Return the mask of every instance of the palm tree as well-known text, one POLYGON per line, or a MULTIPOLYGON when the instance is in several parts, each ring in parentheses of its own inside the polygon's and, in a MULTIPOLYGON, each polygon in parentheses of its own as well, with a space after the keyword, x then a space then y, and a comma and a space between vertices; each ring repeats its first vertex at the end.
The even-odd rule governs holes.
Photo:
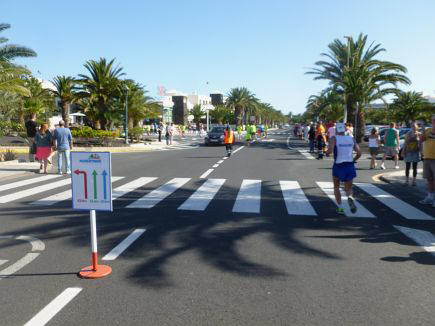
POLYGON ((381 45, 372 43, 367 46, 367 35, 360 34, 355 42, 350 36, 348 45, 337 39, 328 45, 329 52, 320 54, 329 60, 327 61, 322 60, 315 63, 317 67, 306 73, 316 75, 314 80, 329 80, 329 86, 328 91, 332 91, 342 95, 345 99, 347 113, 349 121, 355 121, 355 115, 358 116, 357 124, 358 128, 357 141, 360 141, 364 132, 364 117, 362 108, 370 102, 378 99, 382 99, 389 94, 395 94, 399 91, 397 87, 397 83, 410 84, 410 80, 404 75, 407 71, 404 66, 392 62, 375 59, 379 54, 386 51, 381 45))
POLYGON ((218 105, 212 110, 210 110, 210 115, 212 120, 218 124, 229 123, 231 122, 233 114, 232 110, 226 106, 222 105, 218 105))
POLYGON ((76 80, 72 77, 61 75, 63 76, 56 76, 52 82, 56 89, 52 91, 52 94, 60 99, 60 103, 62 110, 62 118, 65 123, 65 126, 68 127, 69 125, 69 108, 70 104, 76 100, 76 92, 77 88, 76 84, 76 80))
MULTIPOLYGON (((0 46, 0 62, 10 62, 16 58, 21 57, 34 57, 37 55, 36 52, 29 48, 22 46, 14 44, 4 45, 0 46)), ((11 26, 10 24, 0 23, 0 32, 10 28, 11 26)), ((0 44, 6 43, 9 39, 0 36, 0 44)))
POLYGON ((400 92, 394 100, 392 105, 390 107, 393 115, 397 121, 404 122, 408 125, 412 121, 416 120, 423 114, 431 109, 429 102, 423 97, 422 93, 413 91, 409 92, 400 92))
POLYGON ((105 58, 100 58, 100 61, 91 60, 87 61, 84 65, 90 75, 80 74, 78 82, 82 87, 82 92, 78 95, 82 98, 87 98, 89 103, 96 105, 96 109, 98 120, 95 122, 97 126, 103 129, 107 129, 107 124, 111 117, 118 108, 115 104, 116 99, 122 96, 123 89, 122 88, 123 84, 119 78, 125 75, 122 71, 122 67, 118 66, 114 66, 114 59, 108 62, 105 58))
POLYGON ((232 88, 229 93, 227 98, 226 105, 234 111, 235 118, 238 125, 241 125, 247 109, 249 108, 252 110, 255 105, 257 101, 254 94, 253 94, 245 87, 241 87, 239 88, 232 88))
POLYGON ((6 92, 15 93, 24 96, 30 96, 30 91, 25 87, 25 83, 24 76, 30 76, 30 71, 22 67, 12 64, 8 62, 0 62, 0 90, 6 92))
POLYGON ((25 79, 25 86, 30 92, 29 96, 24 96, 23 107, 25 109, 19 112, 19 117, 20 122, 24 123, 24 115, 37 115, 47 113, 53 109, 53 98, 50 90, 43 88, 41 82, 37 79, 33 77, 25 79))
POLYGON ((204 115, 204 111, 202 111, 201 106, 202 105, 197 104, 193 106, 193 107, 189 112, 190 115, 193 115, 193 120, 195 123, 197 127, 197 130, 199 130, 199 126, 204 115))

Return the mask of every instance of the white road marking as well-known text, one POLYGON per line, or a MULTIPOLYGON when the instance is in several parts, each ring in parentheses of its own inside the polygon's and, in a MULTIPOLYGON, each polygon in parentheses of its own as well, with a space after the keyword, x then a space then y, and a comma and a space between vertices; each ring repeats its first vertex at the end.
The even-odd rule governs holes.
POLYGON ((115 247, 107 254, 101 259, 103 260, 114 260, 121 254, 136 240, 147 230, 145 229, 135 229, 131 234, 115 247))
POLYGON ((224 157, 221 159, 225 160, 229 158, 228 157, 224 157))
POLYGON ((246 146, 242 146, 238 148, 231 153, 234 154, 245 147, 246 146))
POLYGON ((401 226, 393 225, 396 229, 403 233, 404 235, 413 240, 418 244, 422 246, 425 251, 432 253, 430 254, 435 255, 435 237, 431 232, 415 229, 405 227, 401 226))
POLYGON ((192 178, 174 178, 165 184, 156 189, 152 191, 146 195, 127 206, 127 208, 151 208, 170 195, 190 180, 192 178))
POLYGON ((8 262, 8 260, 0 260, 0 266, 8 262))
POLYGON ((31 262, 40 255, 40 253, 36 253, 30 252, 32 253, 28 253, 21 258, 13 264, 6 268, 0 271, 0 280, 1 280, 10 276, 18 271, 31 262))
POLYGON ((11 189, 29 185, 40 182, 60 177, 59 175, 43 175, 45 176, 35 177, 37 178, 28 179, 11 183, 6 184, 0 186, 0 192, 2 191, 9 190, 11 189))
POLYGON ((6 203, 19 199, 37 194, 42 192, 47 191, 67 185, 71 183, 71 179, 69 178, 65 179, 40 186, 25 190, 13 193, 6 195, 0 197, 0 203, 6 203))
POLYGON ((220 164, 224 162, 224 160, 220 160, 216 163, 219 164, 220 164))
POLYGON ((129 192, 132 192, 141 187, 157 179, 156 177, 141 177, 139 178, 134 180, 128 183, 118 187, 113 190, 112 195, 112 199, 115 200, 129 192))
POLYGON ((308 159, 314 159, 316 158, 312 156, 310 152, 309 154, 309 151, 305 149, 298 149, 298 150, 302 155, 308 159))
POLYGON ((262 142, 272 142, 276 139, 263 139, 262 142))
POLYGON ((357 186, 370 195, 378 200, 382 203, 398 213, 402 216, 407 219, 414 220, 434 220, 434 218, 405 202, 395 197, 389 193, 376 186, 372 184, 366 183, 355 183, 356 187, 357 186))
POLYGON ((210 202, 214 197, 224 183, 226 179, 209 179, 200 186, 178 209, 181 210, 188 210, 201 211, 205 210, 210 202))
MULTIPOLYGON (((68 189, 68 190, 49 196, 36 201, 29 203, 32 205, 46 205, 48 206, 53 205, 62 201, 70 200, 72 197, 71 189, 68 189)), ((112 177, 112 182, 114 182, 122 179, 125 177, 112 177)))
POLYGON ((216 168, 220 165, 219 164, 215 164, 211 167, 216 168))
POLYGON ((24 326, 41 326, 46 324, 63 308, 76 296, 82 291, 82 288, 75 287, 71 287, 66 289, 46 306, 37 314, 33 318, 27 322, 24 326))
POLYGON ((261 180, 251 180, 243 180, 239 191, 232 212, 260 213, 261 191, 261 180))
MULTIPOLYGON (((356 217, 375 218, 375 216, 365 208, 356 200, 354 201, 357 208, 357 211, 354 215, 350 210, 349 206, 347 203, 347 197, 344 191, 340 188, 340 189, 344 211, 346 216, 351 217, 356 217)), ((317 184, 328 197, 337 205, 337 203, 335 199, 334 192, 333 183, 331 182, 317 182, 317 184)))
POLYGON ((202 178, 206 178, 210 173, 214 171, 214 169, 208 169, 207 171, 203 173, 200 177, 202 180, 202 178))
POLYGON ((287 209, 289 215, 306 215, 317 216, 316 212, 305 195, 298 182, 296 181, 280 181, 280 185, 283 195, 283 196, 287 209))
POLYGON ((41 251, 45 250, 45 245, 40 239, 30 236, 20 235, 22 236, 18 236, 14 239, 20 240, 27 241, 31 244, 32 248, 32 251, 41 251))

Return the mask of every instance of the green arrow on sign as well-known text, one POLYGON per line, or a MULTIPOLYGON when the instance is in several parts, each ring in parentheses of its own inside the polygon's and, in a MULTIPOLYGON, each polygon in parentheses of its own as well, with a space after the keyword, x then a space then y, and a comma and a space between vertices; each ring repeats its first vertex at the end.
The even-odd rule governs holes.
POLYGON ((94 170, 92 174, 93 175, 94 187, 94 200, 98 199, 97 198, 97 172, 94 170))

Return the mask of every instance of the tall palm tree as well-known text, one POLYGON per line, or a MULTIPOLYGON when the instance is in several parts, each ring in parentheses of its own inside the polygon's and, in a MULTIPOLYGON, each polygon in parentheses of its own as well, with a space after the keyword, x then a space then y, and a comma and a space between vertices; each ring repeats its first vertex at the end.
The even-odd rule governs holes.
POLYGON ((56 89, 52 91, 52 94, 60 99, 60 103, 62 110, 62 118, 65 123, 65 126, 68 127, 69 125, 69 108, 70 104, 74 102, 76 98, 76 92, 77 88, 76 84, 76 80, 72 77, 61 75, 63 76, 56 76, 52 82, 56 89))
POLYGON ((235 118, 238 125, 241 125, 247 109, 250 108, 252 109, 255 105, 257 101, 254 94, 253 94, 245 87, 241 87, 239 88, 232 88, 229 93, 226 101, 226 105, 234 111, 235 118))
MULTIPOLYGON (((21 57, 34 57, 37 55, 36 52, 29 48, 22 46, 14 44, 2 45, 1 44, 6 43, 9 39, 2 37, 0 37, 0 62, 10 62, 16 58, 21 57)), ((0 33, 12 26, 10 24, 0 23, 0 33)))
POLYGON ((423 97, 422 93, 413 91, 409 92, 400 92, 394 100, 392 105, 390 107, 392 111, 393 115, 397 121, 404 122, 408 125, 411 121, 415 121, 417 119, 422 115, 432 109, 428 101, 423 97))
POLYGON ((105 130, 113 112, 117 110, 115 103, 116 99, 122 96, 123 89, 122 88, 123 84, 120 78, 125 75, 122 71, 122 67, 114 65, 114 59, 108 62, 105 58, 100 58, 100 61, 91 60, 87 61, 84 65, 89 74, 89 75, 80 74, 78 82, 82 87, 82 92, 78 95, 82 98, 87 98, 89 103, 94 103, 96 106, 98 120, 95 124, 105 130))
POLYGON ((50 90, 43 88, 42 83, 37 79, 33 77, 25 79, 25 86, 30 92, 29 96, 24 97, 23 110, 19 112, 19 120, 24 124, 24 115, 37 115, 45 113, 53 109, 53 98, 50 90))
POLYGON ((193 107, 189 112, 190 115, 193 115, 193 120, 197 127, 197 130, 199 130, 199 126, 204 115, 204 111, 202 111, 200 103, 193 106, 193 107))
POLYGON ((330 85, 328 89, 343 95, 345 99, 348 118, 349 121, 355 121, 355 115, 359 116, 358 117, 357 123, 358 127, 357 141, 360 141, 364 132, 364 117, 362 108, 371 101, 379 99, 383 99, 386 95, 398 92, 397 83, 410 84, 410 80, 404 75, 407 71, 405 67, 399 64, 387 61, 383 61, 376 58, 380 53, 387 51, 381 45, 372 43, 367 46, 367 35, 360 34, 356 41, 351 36, 346 44, 337 39, 328 45, 329 52, 320 54, 328 60, 322 60, 315 63, 317 67, 306 73, 315 75, 314 80, 328 80, 330 85))

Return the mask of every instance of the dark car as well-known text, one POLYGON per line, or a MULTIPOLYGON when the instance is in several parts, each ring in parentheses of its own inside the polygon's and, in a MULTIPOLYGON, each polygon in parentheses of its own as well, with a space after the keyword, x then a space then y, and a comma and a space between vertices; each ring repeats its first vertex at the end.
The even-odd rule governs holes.
POLYGON ((211 131, 210 130, 204 140, 205 145, 211 145, 213 144, 222 145, 224 144, 225 132, 225 127, 223 126, 215 126, 217 127, 213 127, 211 131))

